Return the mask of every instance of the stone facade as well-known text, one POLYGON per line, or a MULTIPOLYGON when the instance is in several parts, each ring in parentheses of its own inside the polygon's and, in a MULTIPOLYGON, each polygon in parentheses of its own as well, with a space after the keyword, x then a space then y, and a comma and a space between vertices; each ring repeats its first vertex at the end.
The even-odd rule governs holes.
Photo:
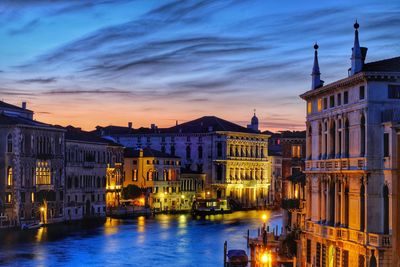
POLYGON ((0 143, 0 189, 0 226, 9 227, 38 222, 47 223, 62 221, 64 216, 64 130, 56 127, 33 120, 33 112, 26 109, 26 104, 21 108, 0 102, 0 143))
POLYGON ((159 211, 165 211, 178 210, 182 209, 183 198, 180 189, 180 180, 179 182, 181 163, 180 158, 172 155, 148 148, 138 150, 129 148, 125 152, 124 174, 125 173, 124 187, 131 184, 138 186, 147 192, 148 198, 147 202, 152 209, 159 211))
POLYGON ((205 117, 169 128, 160 129, 153 125, 152 128, 144 128, 134 129, 130 127, 98 127, 98 133, 112 139, 126 147, 138 149, 147 147, 181 157, 183 170, 195 171, 206 175, 205 191, 210 191, 212 197, 217 198, 229 197, 241 203, 245 206, 255 206, 263 204, 266 200, 268 188, 270 181, 271 167, 268 158, 268 136, 218 118, 210 116, 205 117))
MULTIPOLYGON (((397 181, 398 171, 398 138, 397 131, 400 97, 400 58, 395 58, 365 64, 366 48, 359 47, 358 38, 358 26, 356 22, 355 39, 352 58, 352 68, 349 72, 349 77, 324 86, 319 77, 318 59, 314 61, 313 76, 313 88, 301 96, 307 103, 307 149, 305 198, 306 204, 305 222, 301 226, 303 233, 299 242, 298 257, 300 266, 399 266, 398 235, 399 226, 398 219, 398 185, 397 181)), ((317 44, 315 55, 317 57, 317 44)))

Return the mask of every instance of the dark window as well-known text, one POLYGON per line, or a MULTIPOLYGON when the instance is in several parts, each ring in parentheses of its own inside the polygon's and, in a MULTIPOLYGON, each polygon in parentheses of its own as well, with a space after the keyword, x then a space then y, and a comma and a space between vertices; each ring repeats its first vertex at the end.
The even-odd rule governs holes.
POLYGON ((191 150, 189 144, 186 148, 186 159, 190 159, 191 157, 191 150))
POLYGON ((358 266, 360 267, 364 267, 365 265, 365 259, 364 255, 359 255, 358 258, 358 266))
POLYGON ((13 147, 12 136, 10 133, 7 137, 7 152, 11 152, 13 151, 13 147))
POLYGON ((327 109, 328 106, 327 102, 328 102, 327 98, 324 98, 323 101, 323 109, 327 109))
POLYGON ((383 146, 384 144, 384 157, 389 157, 389 133, 384 133, 383 139, 384 142, 383 146))
POLYGON ((322 256, 321 254, 322 258, 322 267, 326 267, 326 245, 322 245, 322 256))
POLYGON ((345 91, 343 97, 343 102, 344 104, 348 104, 348 91, 345 91))
POLYGON ((222 150, 222 143, 218 143, 217 146, 217 157, 222 157, 222 153, 223 155, 222 150))
POLYGON ((330 96, 330 108, 333 108, 335 106, 334 95, 330 96))
POLYGON ((359 89, 359 99, 361 100, 365 98, 365 86, 360 86, 359 89))
POLYGON ((307 239, 307 256, 306 254, 307 258, 307 263, 311 264, 311 240, 309 239, 307 239))
POLYGON ((341 101, 341 95, 340 92, 337 96, 337 104, 338 106, 342 104, 341 101))
POLYGON ((388 98, 391 99, 400 99, 400 85, 388 85, 388 98))
POLYGON ((316 245, 316 266, 319 267, 321 266, 321 244, 318 242, 316 245))
POLYGON ((222 169, 222 165, 217 165, 217 171, 216 169, 217 173, 217 180, 221 181, 222 179, 223 174, 222 169))
POLYGON ((161 148, 161 152, 164 153, 165 153, 166 149, 164 145, 162 145, 161 148))
POLYGON ((343 250, 343 256, 342 261, 343 259, 342 266, 344 267, 348 267, 348 263, 349 253, 347 250, 343 250))
POLYGON ((173 156, 175 156, 175 147, 173 144, 170 149, 170 154, 173 156))
POLYGON ((60 191, 60 201, 63 201, 64 199, 64 195, 63 191, 60 191))
POLYGON ((204 147, 200 146, 198 148, 198 158, 201 159, 203 158, 203 148, 204 147))
POLYGON ((25 192, 20 192, 21 203, 25 203, 25 192))

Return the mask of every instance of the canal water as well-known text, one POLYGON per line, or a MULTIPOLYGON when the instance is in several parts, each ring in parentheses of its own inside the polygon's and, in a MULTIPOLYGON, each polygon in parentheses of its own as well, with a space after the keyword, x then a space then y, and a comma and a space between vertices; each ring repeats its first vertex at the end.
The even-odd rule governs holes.
MULTIPOLYGON (((14 232, 0 232, 0 266, 121 266, 160 267, 169 266, 173 267, 194 266, 206 267, 223 266, 223 241, 228 240, 228 249, 246 249, 246 237, 247 229, 250 229, 250 235, 254 237, 257 233, 257 228, 261 226, 263 211, 247 211, 228 214, 207 216, 203 218, 195 218, 190 215, 160 215, 150 218, 140 217, 135 219, 125 220, 108 219, 104 225, 92 226, 68 226, 62 225, 33 230, 14 232)), ((281 227, 281 216, 276 213, 269 213, 269 225, 281 227)))

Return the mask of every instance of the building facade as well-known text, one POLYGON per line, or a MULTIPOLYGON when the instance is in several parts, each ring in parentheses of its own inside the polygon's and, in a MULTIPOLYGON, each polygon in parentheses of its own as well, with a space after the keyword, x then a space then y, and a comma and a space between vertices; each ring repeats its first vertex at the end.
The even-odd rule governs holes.
POLYGON ((24 102, 21 108, 0 101, 0 147, 0 226, 8 227, 39 222, 50 223, 62 221, 64 216, 64 130, 50 125, 33 120, 33 112, 27 109, 24 102))
POLYGON ((268 158, 268 135, 262 134, 255 131, 213 116, 207 116, 172 127, 160 129, 154 125, 150 128, 133 129, 132 127, 117 127, 111 126, 97 129, 98 133, 125 146, 137 149, 149 147, 156 150, 178 156, 182 161, 182 169, 190 171, 195 171, 206 175, 205 190, 210 192, 212 198, 229 198, 240 203, 244 206, 259 206, 264 203, 267 197, 268 187, 270 182, 271 168, 268 158))
POLYGON ((183 199, 180 189, 180 183, 179 179, 180 175, 181 162, 179 157, 173 156, 166 153, 149 148, 139 149, 127 148, 125 151, 125 156, 124 171, 125 175, 124 186, 125 187, 131 184, 135 185, 143 190, 146 195, 147 202, 152 209, 159 211, 167 211, 180 210, 182 205, 183 199))
POLYGON ((305 223, 301 226, 303 231, 298 252, 300 266, 399 266, 399 231, 400 225, 398 220, 399 198, 398 170, 399 158, 399 143, 398 130, 400 95, 400 57, 368 63, 365 63, 367 49, 359 46, 358 30, 359 26, 356 22, 354 45, 352 49, 351 66, 348 77, 326 85, 321 81, 317 53, 318 45, 315 45, 314 65, 312 75, 312 88, 301 96, 307 103, 307 136, 305 206, 305 223))
POLYGON ((77 220, 90 217, 104 217, 106 214, 106 183, 107 165, 110 159, 107 149, 108 141, 98 137, 92 133, 86 132, 70 126, 66 128, 66 170, 66 187, 65 216, 66 220, 77 220))

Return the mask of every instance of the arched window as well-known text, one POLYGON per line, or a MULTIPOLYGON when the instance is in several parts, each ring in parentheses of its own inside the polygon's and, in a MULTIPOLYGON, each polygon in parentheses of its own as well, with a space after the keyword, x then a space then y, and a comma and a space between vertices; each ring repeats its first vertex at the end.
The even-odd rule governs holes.
POLYGON ((384 211, 383 222, 384 228, 383 230, 384 234, 389 234, 389 190, 387 185, 384 185, 383 190, 383 213, 384 211))
POLYGON ((336 148, 336 125, 335 121, 332 121, 331 127, 330 130, 330 158, 335 158, 336 148))
POLYGON ((366 137, 365 128, 365 119, 364 114, 361 118, 360 127, 360 155, 362 158, 365 154, 366 137))
POLYGON ((189 145, 186 147, 186 159, 190 159, 191 157, 191 149, 189 145))
POLYGON ((364 231, 365 225, 365 187, 363 182, 361 182, 360 195, 360 231, 364 231))
POLYGON ((318 154, 319 152, 318 157, 320 159, 322 159, 322 152, 323 154, 322 145, 322 124, 319 124, 318 131, 318 154))
POLYGON ((222 150, 222 143, 217 143, 217 157, 222 157, 222 153, 223 155, 222 150))
POLYGON ((7 152, 11 153, 12 151, 13 153, 13 145, 12 138, 12 134, 9 134, 7 137, 7 152))
POLYGON ((310 159, 312 158, 312 129, 311 124, 308 128, 307 139, 307 158, 310 159))
POLYGON ((218 181, 221 181, 222 179, 223 173, 222 169, 222 165, 217 165, 216 174, 217 174, 216 176, 218 177, 216 177, 218 181))
POLYGON ((202 146, 198 146, 198 158, 201 159, 203 158, 203 147, 202 146))
POLYGON ((349 154, 350 150, 350 145, 349 141, 350 143, 349 128, 349 122, 350 121, 346 120, 345 125, 345 152, 344 150, 345 154, 345 157, 348 158, 350 153, 349 154))
POLYGON ((13 171, 12 167, 8 167, 7 170, 7 186, 12 186, 13 182, 13 171))

